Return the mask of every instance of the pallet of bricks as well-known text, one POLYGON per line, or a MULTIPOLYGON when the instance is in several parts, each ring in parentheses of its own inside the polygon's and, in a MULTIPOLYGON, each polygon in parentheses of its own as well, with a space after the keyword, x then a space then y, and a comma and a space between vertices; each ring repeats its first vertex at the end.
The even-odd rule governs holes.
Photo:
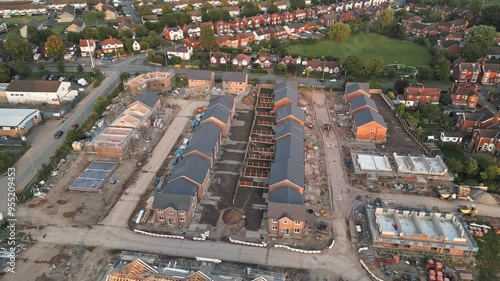
POLYGON ((447 274, 443 273, 443 266, 441 262, 434 262, 434 260, 430 259, 429 259, 425 267, 426 270, 428 274, 429 278, 430 281, 457 281, 458 279, 457 275, 451 274, 447 274))

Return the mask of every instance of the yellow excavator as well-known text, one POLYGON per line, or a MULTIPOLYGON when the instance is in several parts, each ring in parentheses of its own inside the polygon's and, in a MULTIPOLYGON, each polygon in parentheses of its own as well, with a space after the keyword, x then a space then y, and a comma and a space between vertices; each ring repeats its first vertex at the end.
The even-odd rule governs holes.
POLYGON ((478 215, 478 211, 476 206, 474 205, 469 206, 471 207, 464 205, 459 205, 457 211, 461 213, 463 215, 473 216, 477 216, 478 215))

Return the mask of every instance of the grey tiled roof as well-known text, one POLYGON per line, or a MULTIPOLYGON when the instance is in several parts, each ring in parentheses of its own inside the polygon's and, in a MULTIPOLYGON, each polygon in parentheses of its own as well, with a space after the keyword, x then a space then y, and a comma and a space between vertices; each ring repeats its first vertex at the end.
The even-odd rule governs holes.
POLYGON ((178 178, 176 179, 165 183, 160 192, 164 194, 174 194, 183 195, 196 196, 198 187, 193 183, 186 179, 182 178, 178 178))
POLYGON ((283 181, 288 180, 293 183, 302 188, 304 188, 304 166, 298 163, 291 159, 286 159, 273 163, 271 167, 269 179, 269 186, 283 181))
POLYGON ((368 94, 370 93, 369 85, 368 83, 354 82, 347 82, 345 86, 345 94, 348 95, 358 90, 361 90, 368 94))
POLYGON ((306 210, 305 205, 286 204, 284 203, 269 202, 268 207, 268 217, 272 219, 280 219, 286 217, 294 221, 304 221, 306 216, 306 210))
POLYGON ((274 91, 274 102, 276 102, 286 98, 290 100, 296 104, 298 101, 297 83, 298 82, 285 80, 286 81, 283 81, 277 82, 276 87, 274 91))
POLYGON ((203 121, 211 117, 213 117, 221 121, 222 122, 227 124, 230 118, 231 112, 224 106, 220 104, 216 104, 216 105, 209 107, 205 112, 203 116, 202 121, 203 121))
POLYGON ((230 110, 232 110, 233 109, 235 100, 234 101, 234 96, 224 95, 211 95, 210 101, 208 106, 206 107, 209 108, 218 104, 219 104, 225 107, 230 110))
POLYGON ((213 123, 208 122, 201 125, 197 128, 192 137, 186 149, 186 153, 196 150, 205 155, 212 158, 213 151, 220 137, 221 133, 221 129, 213 123))
POLYGON ((135 98, 135 101, 138 101, 151 108, 153 108, 153 107, 158 101, 160 99, 158 95, 151 91, 145 90, 147 91, 144 91, 135 98))
POLYGON ((191 200, 191 196, 187 195, 171 194, 167 194, 157 193, 154 198, 153 203, 153 208, 156 209, 165 209, 170 207, 176 210, 180 210, 187 211, 189 210, 191 200))
POLYGON ((304 144, 303 140, 301 140, 293 136, 288 136, 281 139, 276 142, 275 155, 275 161, 278 162, 282 160, 291 159, 299 164, 303 166, 304 164, 304 144))
POLYGON ((207 173, 210 168, 210 163, 205 159, 201 157, 196 155, 192 155, 185 158, 179 161, 170 177, 172 181, 180 177, 184 176, 201 185, 204 181, 207 173))
POLYGON ((211 80, 213 72, 212 71, 198 70, 191 70, 188 76, 189 81, 190 80, 203 80, 207 81, 211 80))
POLYGON ((366 109, 355 113, 354 116, 356 127, 359 127, 373 121, 377 123, 386 128, 387 128, 387 126, 382 116, 378 113, 370 109, 366 109))
POLYGON ((305 113, 303 109, 294 104, 289 104, 287 105, 282 107, 278 109, 277 113, 277 117, 276 120, 278 121, 291 115, 295 117, 303 122, 305 122, 305 113))
POLYGON ((222 81, 225 82, 247 82, 247 75, 246 73, 236 72, 224 72, 223 75, 222 81))
POLYGON ((292 187, 287 186, 278 189, 270 193, 269 198, 269 202, 281 203, 292 204, 303 205, 305 201, 304 196, 303 194, 302 194, 292 187))
POLYGON ((378 111, 378 109, 374 101, 370 98, 364 95, 360 95, 351 99, 349 103, 350 103, 351 110, 353 110, 353 111, 357 109, 367 105, 377 111, 378 111))
POLYGON ((275 138, 278 139, 286 135, 292 135, 302 140, 304 139, 304 127, 299 124, 298 123, 291 120, 287 120, 278 124, 277 125, 275 129, 275 138))

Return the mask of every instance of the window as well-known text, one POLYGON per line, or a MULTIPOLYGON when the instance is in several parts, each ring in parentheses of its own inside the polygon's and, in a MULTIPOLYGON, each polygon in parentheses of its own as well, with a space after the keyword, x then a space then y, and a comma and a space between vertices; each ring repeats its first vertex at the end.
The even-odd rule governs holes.
POLYGON ((373 134, 370 134, 370 138, 373 138, 373 134))
POLYGON ((159 216, 158 220, 159 218, 159 221, 164 221, 165 220, 164 216, 159 216))
POLYGON ((301 222, 299 221, 295 221, 294 222, 296 225, 300 225, 301 222))
POLYGON ((277 230, 279 228, 276 226, 272 226, 272 230, 277 230))
POLYGON ((169 210, 169 214, 173 214, 173 211, 171 210, 169 210))
POLYGON ((294 229, 294 233, 300 233, 300 229, 296 228, 294 229))
POLYGON ((288 223, 286 219, 285 221, 284 219, 283 224, 287 224, 288 223))
POLYGON ((181 210, 179 211, 179 215, 184 215, 185 213, 185 211, 181 210))
POLYGON ((373 128, 370 128, 370 132, 373 132, 373 128))
POLYGON ((169 225, 173 224, 173 222, 171 218, 168 218, 168 223, 169 225))
POLYGON ((157 209, 158 210, 156 211, 161 213, 165 210, 163 209, 157 209))
POLYGON ((278 220, 276 219, 272 219, 272 223, 278 223, 278 220))
POLYGON ((183 217, 181 217, 179 218, 180 222, 185 222, 185 218, 183 217))

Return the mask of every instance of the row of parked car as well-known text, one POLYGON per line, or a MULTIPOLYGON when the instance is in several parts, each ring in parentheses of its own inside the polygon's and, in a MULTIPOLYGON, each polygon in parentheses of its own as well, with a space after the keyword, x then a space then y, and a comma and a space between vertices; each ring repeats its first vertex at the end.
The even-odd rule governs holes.
POLYGON ((76 83, 82 86, 84 86, 88 85, 88 81, 84 78, 80 78, 71 76, 68 76, 68 77, 51 74, 52 75, 45 75, 40 79, 45 80, 52 81, 71 82, 76 83))

